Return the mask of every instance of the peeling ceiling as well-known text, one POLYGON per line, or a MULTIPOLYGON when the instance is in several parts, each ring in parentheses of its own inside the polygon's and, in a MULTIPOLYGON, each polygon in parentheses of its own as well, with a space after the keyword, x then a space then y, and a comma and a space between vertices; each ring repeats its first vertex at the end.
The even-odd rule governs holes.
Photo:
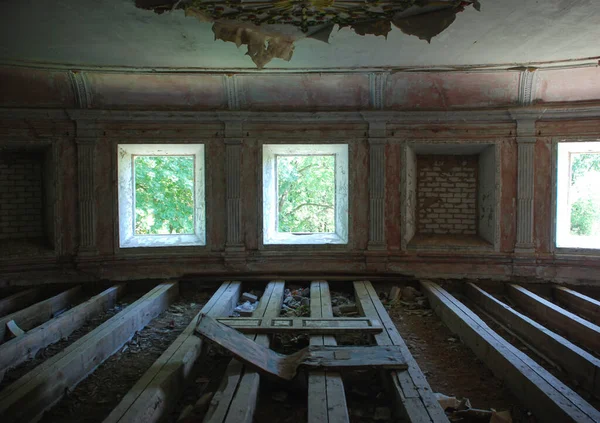
MULTIPOLYGON (((387 38, 370 35, 359 37, 350 28, 334 29, 328 44, 314 39, 297 40, 291 62, 275 59, 268 64, 265 70, 312 70, 374 68, 436 68, 470 66, 515 66, 596 58, 600 53, 600 0, 480 0, 481 12, 470 7, 458 14, 455 23, 429 43, 393 28, 387 38)), ((137 9, 133 0, 58 0, 50 1, 20 0, 3 0, 0 18, 0 63, 36 63, 44 65, 63 65, 73 67, 118 67, 175 69, 182 68, 221 70, 254 70, 255 66, 251 59, 233 44, 214 39, 212 24, 185 16, 182 9, 158 15, 152 11, 137 9)))

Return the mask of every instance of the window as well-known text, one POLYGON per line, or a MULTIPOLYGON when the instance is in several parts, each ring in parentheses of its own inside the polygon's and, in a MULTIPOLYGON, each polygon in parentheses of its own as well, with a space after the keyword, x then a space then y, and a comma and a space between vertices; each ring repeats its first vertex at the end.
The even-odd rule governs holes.
POLYGON ((263 244, 346 244, 348 240, 348 146, 344 144, 300 144, 272 144, 263 146, 263 244))
POLYGON ((565 142, 558 144, 557 179, 557 202, 556 243, 557 247, 599 249, 600 245, 600 183, 600 142, 565 142))
POLYGON ((119 235, 121 248, 145 247, 205 245, 204 165, 204 146, 196 144, 122 144, 118 146, 119 212, 119 235))

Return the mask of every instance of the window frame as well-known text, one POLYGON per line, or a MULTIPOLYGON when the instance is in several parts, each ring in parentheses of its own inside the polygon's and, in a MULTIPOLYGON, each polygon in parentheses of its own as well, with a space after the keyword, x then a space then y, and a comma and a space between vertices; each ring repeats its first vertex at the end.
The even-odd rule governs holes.
POLYGON ((571 212, 569 205, 569 195, 571 175, 571 155, 579 153, 596 153, 600 154, 600 140, 594 139, 592 140, 557 140, 555 150, 555 170, 554 174, 556 183, 554 193, 555 201, 554 214, 554 247, 560 251, 591 252, 600 253, 600 236, 590 237, 570 234, 571 212), (575 245, 579 239, 579 245, 575 245), (581 243, 584 239, 586 243, 581 243), (598 248, 593 246, 598 244, 598 248))
POLYGON ((161 247, 206 246, 206 216, 205 193, 205 149, 204 144, 118 144, 117 149, 118 153, 117 164, 118 194, 119 248, 125 249, 130 248, 161 247), (135 235, 135 173, 134 162, 136 156, 193 156, 194 160, 194 234, 167 234, 135 235))
POLYGON ((348 173, 349 144, 263 144, 262 179, 263 245, 311 245, 348 244, 348 208, 349 204, 348 173), (335 232, 327 233, 296 234, 277 232, 278 220, 277 201, 278 197, 277 168, 277 156, 284 155, 333 155, 335 166, 335 232))

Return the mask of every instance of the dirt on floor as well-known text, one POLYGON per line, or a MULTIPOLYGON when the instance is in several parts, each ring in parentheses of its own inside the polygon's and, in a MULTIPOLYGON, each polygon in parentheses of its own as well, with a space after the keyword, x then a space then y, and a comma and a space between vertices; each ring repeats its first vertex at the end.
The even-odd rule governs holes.
POLYGON ((42 363, 61 352, 73 343, 90 332, 103 323, 120 312, 128 305, 142 295, 138 293, 130 293, 121 298, 114 307, 98 314, 92 317, 70 335, 47 347, 39 350, 33 358, 27 361, 22 363, 18 366, 7 371, 0 384, 0 391, 17 380, 42 363))
MULTIPOLYGON (((536 352, 511 333, 510 333, 502 326, 483 312, 469 300, 461 296, 460 300, 476 314, 492 329, 516 348, 525 353, 538 364, 574 391, 594 407, 600 410, 600 399, 595 398, 590 392, 583 389, 566 374, 558 368, 554 366, 544 359, 536 352)), ((520 313, 525 314, 522 310, 517 309, 520 313)), ((528 316, 534 320, 532 316, 528 316)))
POLYGON ((109 358, 73 390, 69 392, 57 405, 44 414, 42 422, 84 422, 88 423, 97 422, 102 422, 153 363, 171 344, 186 327, 210 297, 211 293, 205 292, 193 292, 180 295, 180 299, 139 332, 116 353, 109 358))
POLYGON ((419 301, 400 301, 386 307, 399 332, 427 379, 434 392, 459 398, 468 398, 472 408, 501 411, 509 410, 514 422, 533 422, 537 421, 531 412, 521 405, 518 400, 492 373, 457 336, 452 333, 432 311, 424 299, 419 301))

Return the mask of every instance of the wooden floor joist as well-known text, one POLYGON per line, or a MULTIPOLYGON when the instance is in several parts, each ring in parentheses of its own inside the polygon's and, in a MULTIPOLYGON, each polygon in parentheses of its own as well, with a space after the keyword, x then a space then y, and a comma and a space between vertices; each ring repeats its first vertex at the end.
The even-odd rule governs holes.
POLYGON ((499 322, 558 366, 582 387, 593 393, 600 398, 600 360, 585 351, 564 338, 498 300, 472 283, 467 283, 466 292, 469 299, 499 322))
POLYGON ((0 344, 5 339, 7 330, 6 325, 9 321, 13 320, 21 329, 26 331, 34 328, 52 318, 54 314, 80 301, 83 295, 82 286, 76 286, 52 297, 10 314, 0 319, 0 344))
MULTIPOLYGON (((231 360, 218 391, 213 400, 204 421, 210 423, 251 423, 257 403, 260 377, 257 372, 244 367, 238 360, 231 360)), ((253 317, 275 317, 279 315, 283 299, 285 283, 284 281, 273 281, 268 284, 257 308, 253 313, 253 317)), ((267 335, 248 335, 248 337, 263 346, 269 347, 269 339, 267 335)))
POLYGON ((600 327, 560 307, 530 291, 518 285, 513 284, 509 284, 507 288, 511 299, 520 307, 549 327, 556 330, 581 346, 591 349, 593 351, 600 351, 600 327))
POLYGON ((485 324, 476 314, 437 284, 430 282, 421 282, 422 288, 427 295, 430 303, 435 312, 450 329, 459 336, 492 371, 498 378, 502 380, 525 405, 531 409, 540 421, 590 423, 600 421, 600 413, 578 395, 523 353, 506 341, 485 324))
POLYGON ((8 314, 13 313, 26 307, 37 301, 41 300, 43 297, 43 290, 40 288, 30 288, 12 295, 0 300, 0 317, 6 316, 8 314))
POLYGON ((18 337, 10 340, 0 346, 0 375, 3 375, 6 370, 34 357, 38 350, 69 336, 72 332, 80 327, 93 316, 114 306, 118 298, 123 295, 125 288, 124 283, 107 289, 99 294, 73 308, 18 337))
POLYGON ((241 282, 224 282, 184 331, 154 363, 150 368, 124 397, 119 404, 104 421, 104 423, 149 423, 161 421, 171 410, 179 398, 189 381, 194 366, 200 355, 202 347, 202 340, 193 334, 200 314, 204 313, 214 317, 228 315, 234 308, 241 293, 241 282))
MULTIPOLYGON (((341 423, 349 421, 348 411, 342 378, 339 372, 325 371, 310 371, 308 378, 308 423, 341 423)), ((310 288, 310 317, 332 317, 331 297, 327 281, 313 281, 310 288)), ((331 336, 310 336, 310 345, 337 345, 335 337, 331 336)))
POLYGON ((565 287, 561 286, 554 286, 554 297, 558 303, 570 310, 581 315, 596 325, 600 325, 600 301, 565 287))
POLYGON ((354 285, 356 303, 363 316, 380 320, 385 329, 383 333, 374 335, 378 345, 396 345, 401 347, 403 355, 409 366, 408 371, 392 371, 388 372, 393 393, 400 412, 404 415, 407 420, 414 423, 437 422, 448 422, 448 419, 438 402, 426 379, 385 309, 372 285, 369 281, 356 281, 354 285))
POLYGON ((49 359, 0 392, 0 421, 8 423, 37 421, 45 411, 62 398, 66 391, 72 389, 89 374, 93 371, 134 335, 136 331, 140 330, 169 306, 178 295, 178 282, 160 284, 128 307, 81 338, 60 353, 49 359))

